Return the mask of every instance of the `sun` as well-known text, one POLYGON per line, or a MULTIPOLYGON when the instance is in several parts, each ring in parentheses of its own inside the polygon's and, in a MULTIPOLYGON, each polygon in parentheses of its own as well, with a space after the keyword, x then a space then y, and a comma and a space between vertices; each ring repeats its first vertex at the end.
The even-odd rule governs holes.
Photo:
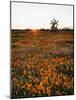
POLYGON ((34 28, 33 30, 32 28, 32 31, 36 31, 38 30, 34 28))
POLYGON ((37 35, 37 29, 32 29, 32 31, 33 35, 37 35))

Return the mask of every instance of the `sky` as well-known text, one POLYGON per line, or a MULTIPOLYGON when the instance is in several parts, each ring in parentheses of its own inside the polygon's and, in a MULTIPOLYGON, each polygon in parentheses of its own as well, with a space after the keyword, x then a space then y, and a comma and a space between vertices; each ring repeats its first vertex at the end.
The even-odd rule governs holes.
POLYGON ((42 4, 28 3, 12 2, 11 5, 11 28, 14 29, 42 29, 42 28, 46 29, 50 29, 50 23, 53 18, 54 18, 59 21, 58 26, 58 28, 65 28, 63 27, 73 28, 73 6, 61 5, 54 5, 42 4))

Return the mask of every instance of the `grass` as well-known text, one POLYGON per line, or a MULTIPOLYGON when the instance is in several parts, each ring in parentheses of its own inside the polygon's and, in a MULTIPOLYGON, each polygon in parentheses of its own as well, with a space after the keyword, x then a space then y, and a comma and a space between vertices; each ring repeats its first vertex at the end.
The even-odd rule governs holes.
POLYGON ((12 52, 11 59, 11 80, 12 86, 11 84, 12 94, 12 98, 27 97, 47 96, 53 96, 66 95, 70 95, 74 94, 74 66, 73 62, 74 58, 73 51, 73 33, 72 31, 58 32, 43 31, 35 30, 36 31, 31 30, 29 31, 22 31, 18 32, 14 31, 11 31, 11 38, 12 36, 11 45, 11 54, 12 52))

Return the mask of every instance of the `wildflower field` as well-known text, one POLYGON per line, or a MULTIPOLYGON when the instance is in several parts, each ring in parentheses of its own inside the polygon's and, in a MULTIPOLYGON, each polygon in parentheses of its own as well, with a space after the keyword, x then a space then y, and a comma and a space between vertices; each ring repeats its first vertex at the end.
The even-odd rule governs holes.
POLYGON ((25 31, 27 30, 21 31, 11 30, 11 92, 12 98, 28 97, 32 97, 49 96, 54 96, 69 95, 73 95, 74 93, 74 65, 73 42, 73 31, 57 32, 45 31, 37 30, 33 30, 25 31))

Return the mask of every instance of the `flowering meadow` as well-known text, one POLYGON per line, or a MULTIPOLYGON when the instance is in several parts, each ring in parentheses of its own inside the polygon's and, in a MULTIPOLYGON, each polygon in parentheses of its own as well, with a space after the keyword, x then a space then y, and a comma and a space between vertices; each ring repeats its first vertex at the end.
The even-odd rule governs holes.
POLYGON ((59 32, 43 31, 39 30, 21 31, 11 30, 11 94, 12 98, 32 97, 51 96, 71 95, 75 94, 74 93, 74 66, 73 41, 73 33, 72 31, 66 32, 59 32))

